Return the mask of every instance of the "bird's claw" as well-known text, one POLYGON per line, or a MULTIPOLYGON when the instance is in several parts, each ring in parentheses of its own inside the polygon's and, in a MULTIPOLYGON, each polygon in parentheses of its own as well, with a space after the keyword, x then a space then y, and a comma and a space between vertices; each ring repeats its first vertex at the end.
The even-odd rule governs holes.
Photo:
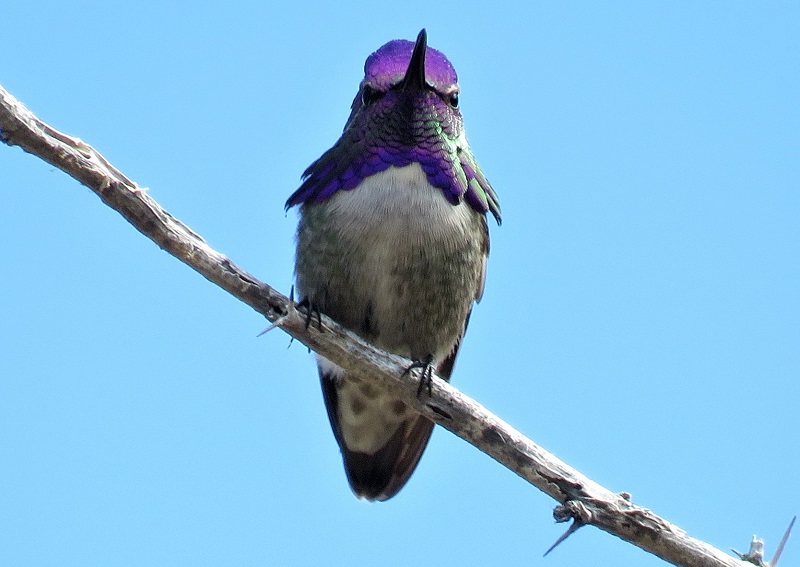
POLYGON ((432 391, 433 359, 432 355, 428 355, 425 359, 416 360, 403 372, 403 376, 409 374, 412 369, 421 369, 421 374, 419 383, 416 394, 418 399, 421 398, 423 389, 427 389, 427 393, 430 398, 432 391))
POLYGON ((312 304, 308 297, 304 297, 297 305, 299 307, 305 308, 306 314, 305 328, 308 329, 313 321, 315 315, 316 315, 317 325, 317 329, 321 332, 323 331, 321 321, 321 310, 317 304, 312 304))

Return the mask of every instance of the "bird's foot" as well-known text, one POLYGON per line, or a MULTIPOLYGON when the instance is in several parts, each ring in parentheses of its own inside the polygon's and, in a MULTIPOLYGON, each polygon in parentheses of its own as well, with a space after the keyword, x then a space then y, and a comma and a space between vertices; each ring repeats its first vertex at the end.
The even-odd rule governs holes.
POLYGON ((316 316, 317 324, 318 331, 322 332, 321 317, 321 310, 317 304, 312 304, 308 297, 304 297, 296 306, 306 309, 306 317, 305 326, 307 330, 316 316))
POLYGON ((423 359, 414 361, 403 373, 403 375, 409 374, 412 369, 421 369, 420 381, 417 390, 417 399, 421 398, 423 389, 427 389, 427 393, 430 398, 432 392, 433 356, 429 354, 423 359))

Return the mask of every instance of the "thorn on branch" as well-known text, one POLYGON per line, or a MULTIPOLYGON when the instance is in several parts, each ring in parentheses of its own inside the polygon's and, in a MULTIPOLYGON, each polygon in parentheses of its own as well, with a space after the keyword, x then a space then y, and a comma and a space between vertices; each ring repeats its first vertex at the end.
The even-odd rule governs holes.
POLYGON ((271 324, 255 336, 260 337, 276 328, 277 327, 281 327, 286 320, 289 316, 289 314, 286 314, 279 317, 271 324))
POLYGON ((590 523, 592 519, 592 515, 588 508, 581 502, 576 500, 568 500, 565 504, 555 507, 553 513, 554 518, 557 523, 565 522, 572 518, 573 522, 569 527, 548 549, 542 557, 546 556, 554 549, 580 528, 590 523))
POLYGON ((260 337, 277 327, 281 327, 284 322, 289 318, 297 314, 296 305, 294 301, 294 286, 291 287, 286 313, 280 316, 269 326, 258 334, 257 337, 260 337))

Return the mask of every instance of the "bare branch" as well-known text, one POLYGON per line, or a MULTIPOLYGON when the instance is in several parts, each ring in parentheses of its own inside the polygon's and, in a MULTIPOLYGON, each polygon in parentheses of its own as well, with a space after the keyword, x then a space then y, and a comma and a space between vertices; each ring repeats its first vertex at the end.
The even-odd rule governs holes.
POLYGON ((574 520, 575 526, 592 525, 619 537, 673 564, 698 567, 741 566, 748 565, 699 540, 690 537, 681 529, 642 507, 632 504, 628 494, 616 494, 596 483, 557 458, 438 377, 433 376, 431 395, 418 398, 419 374, 403 376, 411 361, 378 350, 323 315, 320 324, 306 325, 306 318, 289 299, 236 266, 226 257, 213 249, 198 235, 163 209, 141 188, 115 168, 95 150, 80 140, 61 133, 42 122, 0 86, 0 139, 9 145, 16 145, 62 170, 92 190, 108 205, 116 210, 138 230, 168 252, 261 314, 295 338, 343 368, 374 376, 417 411, 464 439, 559 502, 554 514, 558 521, 574 520))

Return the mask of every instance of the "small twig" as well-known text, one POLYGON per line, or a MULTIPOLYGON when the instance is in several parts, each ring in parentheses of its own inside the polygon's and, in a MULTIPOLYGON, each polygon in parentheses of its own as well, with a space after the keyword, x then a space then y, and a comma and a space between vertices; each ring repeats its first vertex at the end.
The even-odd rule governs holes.
POLYGON ((771 561, 764 561, 764 541, 753 535, 750 545, 750 550, 746 553, 742 553, 732 548, 731 550, 744 561, 763 567, 777 567, 779 560, 797 517, 794 516, 786 530, 771 561))
POLYGON ((794 525, 797 518, 797 516, 794 516, 791 521, 784 534, 781 540, 771 561, 769 562, 771 567, 777 567, 780 557, 789 538, 794 525))

